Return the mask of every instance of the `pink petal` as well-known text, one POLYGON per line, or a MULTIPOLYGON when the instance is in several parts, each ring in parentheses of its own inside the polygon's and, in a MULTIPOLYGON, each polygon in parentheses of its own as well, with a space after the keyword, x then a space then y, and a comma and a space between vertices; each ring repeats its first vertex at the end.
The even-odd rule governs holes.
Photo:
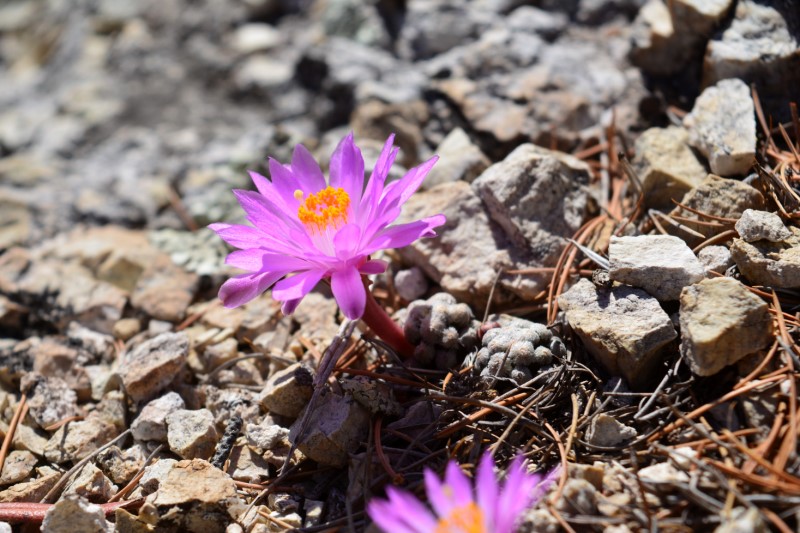
POLYGON ((369 260, 364 263, 359 267, 359 271, 363 274, 379 274, 385 272, 388 266, 388 262, 381 260, 369 260))
POLYGON ((452 499, 456 507, 460 507, 465 506, 473 500, 472 495, 472 490, 470 482, 466 475, 461 469, 456 461, 450 461, 447 466, 445 474, 445 484, 452 490, 453 494, 452 499))
POLYGON ((446 495, 441 482, 437 474, 430 469, 426 468, 424 472, 424 477, 426 489, 426 494, 431 505, 438 516, 444 518, 448 516, 454 507, 452 498, 446 495))
POLYGON ((445 215, 435 215, 430 217, 409 223, 393 226, 385 229, 372 239, 368 246, 362 250, 362 253, 369 254, 381 249, 396 248, 401 248, 410 244, 420 238, 431 237, 435 236, 434 228, 443 225, 446 221, 445 215))
POLYGON ((501 492, 495 509, 496 515, 496 526, 498 533, 513 533, 513 528, 522 512, 527 508, 531 501, 531 491, 539 479, 527 474, 525 465, 522 457, 517 457, 508 470, 506 482, 501 492))
POLYGON ((399 148, 394 148, 393 143, 395 135, 391 134, 385 143, 368 181, 359 208, 359 223, 363 224, 364 222, 374 210, 383 192, 386 179, 399 151, 399 148))
POLYGON ((247 274, 237 276, 226 281, 219 290, 219 297, 222 301, 224 306, 228 308, 233 308, 244 304, 258 296, 284 275, 286 272, 267 272, 269 273, 247 274))
POLYGON ((277 283, 272 292, 274 298, 281 301, 292 300, 298 300, 302 298, 315 287, 318 282, 324 277, 325 270, 311 270, 298 273, 277 283))
POLYGON ((331 276, 331 288, 334 296, 338 304, 345 316, 349 319, 354 320, 360 318, 364 312, 366 301, 366 290, 362 280, 361 275, 355 267, 352 267, 334 271, 331 276))
POLYGON ((318 164, 309 151, 302 144, 297 144, 294 148, 291 167, 295 176, 303 186, 303 190, 312 193, 318 192, 326 187, 326 182, 323 174, 318 164))
POLYGON ((295 198, 294 194, 296 190, 302 190, 305 192, 317 192, 315 191, 305 191, 300 182, 290 169, 271 157, 268 164, 272 180, 271 183, 274 190, 281 198, 285 204, 290 210, 295 211, 301 202, 295 198))
POLYGON ((476 495, 478 506, 483 511, 485 523, 491 526, 495 521, 494 512, 496 507, 499 490, 498 483, 493 470, 494 462, 491 452, 485 452, 478 466, 476 477, 476 495))
POLYGON ((408 526, 405 522, 405 517, 397 512, 395 508, 388 501, 376 498, 371 500, 367 506, 367 512, 372 520, 377 524, 380 529, 387 533, 418 533, 418 529, 408 526))
POLYGON ((302 298, 298 298, 300 299, 288 300, 283 302, 281 306, 281 310, 284 315, 290 315, 294 313, 299 304, 302 300, 302 298))
POLYGON ((438 161, 438 156, 433 156, 432 158, 418 166, 411 169, 399 180, 391 183, 385 189, 381 203, 382 206, 387 206, 394 203, 400 205, 404 204, 413 193, 418 189, 433 166, 438 161))
POLYGON ((353 258, 360 244, 361 228, 356 224, 347 224, 339 230, 334 237, 333 241, 336 257, 342 261, 346 261, 353 258))
POLYGON ((207 226, 214 231, 227 243, 237 248, 250 248, 260 246, 262 242, 263 234, 257 229, 250 226, 222 223, 217 223, 207 226))
POLYGON ((226 264, 239 268, 253 272, 257 272, 283 270, 284 271, 307 269, 312 266, 307 260, 293 257, 282 254, 276 254, 257 248, 241 250, 230 253, 226 259, 226 264))
POLYGON ((391 486, 387 488, 387 494, 390 504, 395 507, 398 515, 403 517, 405 523, 419 533, 429 533, 434 531, 437 522, 432 514, 421 502, 408 492, 396 489, 391 486))
POLYGON ((339 143, 331 157, 330 168, 330 185, 335 188, 340 187, 344 189, 350 197, 352 204, 356 206, 360 204, 364 182, 364 162, 360 151, 354 142, 352 132, 339 143))

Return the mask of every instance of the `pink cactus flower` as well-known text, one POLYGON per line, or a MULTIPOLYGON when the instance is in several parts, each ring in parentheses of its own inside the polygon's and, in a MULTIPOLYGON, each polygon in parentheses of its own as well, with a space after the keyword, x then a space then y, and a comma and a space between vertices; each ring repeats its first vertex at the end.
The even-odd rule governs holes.
POLYGON ((221 223, 209 225, 225 241, 239 249, 228 255, 226 262, 247 272, 225 281, 218 293, 224 305, 230 308, 242 305, 270 288, 274 299, 281 301, 283 313, 291 314, 305 295, 324 279, 329 279, 334 297, 346 317, 356 320, 364 314, 368 295, 361 275, 383 273, 388 265, 382 261, 370 259, 370 255, 382 249, 403 247, 420 238, 435 236, 434 229, 446 221, 442 214, 403 224, 391 225, 399 216, 403 205, 418 188, 436 161, 435 157, 410 170, 399 180, 386 184, 386 178, 398 152, 393 145, 394 134, 388 138, 368 181, 364 187, 364 161, 351 133, 340 142, 331 157, 330 178, 327 182, 319 166, 307 149, 300 144, 295 147, 290 165, 283 165, 273 159, 269 160, 270 180, 254 172, 249 172, 258 191, 237 190, 233 191, 252 226, 221 223))
POLYGON ((432 510, 408 492, 389 486, 387 490, 388 499, 374 499, 369 502, 366 512, 384 533, 514 533, 524 512, 538 501, 557 478, 558 469, 545 476, 527 473, 522 458, 517 458, 509 469, 505 485, 501 487, 493 471, 494 462, 491 454, 487 452, 483 456, 478 467, 474 489, 470 481, 454 460, 448 463, 443 484, 433 471, 425 469, 425 483, 427 495, 432 510))

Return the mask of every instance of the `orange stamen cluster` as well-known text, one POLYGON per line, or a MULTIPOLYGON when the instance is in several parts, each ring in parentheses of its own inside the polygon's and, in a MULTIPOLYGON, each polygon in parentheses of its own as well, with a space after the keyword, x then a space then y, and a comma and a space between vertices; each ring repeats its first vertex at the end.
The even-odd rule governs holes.
MULTIPOLYGON (((310 194, 298 208, 298 218, 305 226, 313 231, 322 231, 330 227, 337 228, 346 223, 350 204, 350 196, 341 188, 333 188, 329 186, 315 194, 310 194)), ((302 198, 302 192, 297 190, 294 196, 298 199, 302 198)))
POLYGON ((475 502, 471 502, 467 505, 459 508, 453 509, 447 517, 440 518, 434 533, 487 533, 484 528, 484 519, 482 511, 475 502))

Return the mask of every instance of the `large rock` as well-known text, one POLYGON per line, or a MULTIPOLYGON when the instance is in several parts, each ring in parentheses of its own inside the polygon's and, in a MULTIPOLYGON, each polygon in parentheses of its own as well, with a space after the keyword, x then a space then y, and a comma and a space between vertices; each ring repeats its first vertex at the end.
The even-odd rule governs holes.
POLYGON ((219 437, 215 427, 213 414, 207 409, 192 410, 178 409, 166 416, 167 432, 167 438, 170 450, 185 459, 209 459, 213 453, 219 437))
POLYGON ((105 520, 105 513, 99 505, 94 504, 79 496, 75 495, 62 499, 50 508, 45 515, 41 531, 45 533, 70 533, 78 531, 88 533, 113 533, 114 525, 105 520))
POLYGON ((347 465, 350 453, 354 452, 365 439, 369 430, 369 412, 350 396, 339 396, 329 391, 321 399, 309 418, 304 432, 300 434, 302 418, 296 421, 290 429, 290 439, 304 455, 321 464, 340 467, 347 465))
POLYGON ((145 441, 153 440, 162 442, 166 442, 167 438, 167 430, 166 419, 168 415, 177 410, 186 408, 184 401, 176 392, 170 392, 162 396, 147 403, 136 418, 131 425, 131 430, 134 438, 138 440, 145 441))
POLYGON ((721 176, 746 175, 755 162, 756 135, 755 108, 748 86, 738 78, 721 81, 703 91, 696 101, 691 113, 684 118, 683 124, 689 131, 689 142, 708 158, 712 172, 721 176))
POLYGON ((684 287, 705 279, 705 270, 702 264, 682 239, 667 235, 644 235, 638 236, 611 237, 609 246, 610 278, 615 281, 642 288, 660 300, 669 301, 678 299, 684 287))
POLYGON ((311 398, 313 391, 313 375, 309 369, 299 363, 296 363, 273 374, 268 380, 259 398, 268 412, 292 418, 297 417, 311 398))
POLYGON ((165 529, 198 533, 223 533, 226 527, 235 517, 236 512, 241 510, 242 502, 237 496, 236 487, 232 479, 225 473, 201 459, 179 461, 169 464, 169 469, 161 474, 156 492, 147 497, 147 502, 155 506, 158 514, 158 526, 165 529))
POLYGON ((733 0, 671 0, 667 2, 660 0, 650 0, 640 10, 634 24, 633 40, 634 46, 631 53, 631 58, 634 63, 648 73, 661 76, 676 74, 690 62, 701 55, 706 41, 730 9, 733 0))
POLYGON ((110 422, 104 419, 100 414, 93 412, 86 419, 67 423, 59 428, 52 436, 45 446, 44 455, 48 460, 59 464, 70 461, 76 461, 86 457, 110 441, 118 435, 118 429, 110 422))
POLYGON ((736 222, 735 227, 741 238, 747 242, 753 242, 761 240, 767 240, 773 242, 781 242, 791 237, 793 232, 786 228, 781 219, 776 213, 749 209, 744 211, 740 219, 736 222))
POLYGON ((156 319, 177 322, 184 318, 186 311, 194 296, 199 280, 198 276, 179 267, 166 255, 159 255, 142 273, 131 295, 131 304, 156 319))
POLYGON ((743 357, 767 347, 773 338, 772 318, 766 303, 752 293, 740 282, 730 278, 713 278, 686 288, 681 295, 680 302, 681 352, 694 373, 703 376, 713 375, 726 366, 734 363, 743 357))
MULTIPOLYGON (((682 204, 699 212, 718 217, 738 219, 746 209, 763 209, 765 204, 763 195, 756 189, 741 181, 723 178, 710 173, 701 184, 686 194, 681 201, 682 204)), ((708 222, 708 218, 700 216, 692 212, 677 207, 670 213, 687 219, 683 224, 708 238, 718 234, 729 228, 723 227, 717 227, 706 224, 696 224, 691 220, 698 220, 708 222)), ((694 247, 704 240, 668 226, 668 231, 673 232, 680 231, 679 236, 685 240, 690 246, 694 247)))
POLYGON ((788 115, 788 102, 797 100, 796 88, 800 85, 800 41, 797 24, 800 22, 796 2, 761 2, 753 0, 739 0, 736 5, 734 18, 725 30, 710 40, 706 49, 703 82, 706 87, 724 79, 739 78, 748 84, 754 83, 767 116, 788 115))
POLYGON ((656 376, 661 367, 663 348, 676 338, 677 334, 669 317, 663 310, 656 299, 640 289, 615 285, 609 289, 598 288, 588 280, 582 279, 558 298, 559 307, 565 311, 567 321, 583 341, 588 351, 613 375, 622 375, 635 389, 648 386, 650 380, 656 376))
POLYGON ((768 240, 761 240, 749 243, 742 239, 734 239, 731 245, 731 253, 740 272, 751 282, 755 284, 779 288, 800 288, 800 232, 797 228, 791 227, 792 236, 781 242, 772 242, 768 240))
POLYGON ((487 156, 470 139, 466 132, 460 128, 456 128, 449 133, 439 145, 435 151, 439 159, 428 175, 423 183, 422 188, 427 189, 444 182, 461 180, 472 183, 491 163, 487 156))
MULTIPOLYGON (((447 221, 436 239, 423 239, 399 251, 404 258, 423 269, 425 273, 458 299, 480 309, 484 307, 499 271, 504 270, 554 266, 566 242, 580 227, 592 204, 584 185, 589 181, 589 170, 585 163, 573 157, 526 144, 517 148, 505 160, 490 167, 470 186, 461 182, 446 183, 415 195, 405 204, 404 219, 418 218, 437 212, 446 214, 447 221)), ((496 302, 506 302, 533 297, 549 283, 549 275, 505 274, 497 280, 496 302)))
POLYGON ((672 199, 679 200, 690 190, 699 185, 705 178, 707 173, 705 168, 688 145, 688 131, 679 127, 671 126, 667 128, 649 128, 636 140, 636 156, 634 162, 642 183, 645 204, 650 207, 659 208, 673 208, 672 199))
POLYGON ((164 333, 139 345, 123 355, 119 370, 125 389, 133 401, 138 402, 152 397, 167 386, 184 366, 189 349, 189 340, 185 333, 164 333))

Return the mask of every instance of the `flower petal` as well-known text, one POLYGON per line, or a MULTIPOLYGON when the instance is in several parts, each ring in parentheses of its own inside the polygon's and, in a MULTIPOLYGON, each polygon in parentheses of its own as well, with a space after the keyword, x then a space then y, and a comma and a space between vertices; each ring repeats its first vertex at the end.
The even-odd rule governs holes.
POLYGON ((281 306, 281 310, 284 315, 292 315, 302 300, 302 298, 297 299, 284 301, 281 306))
POLYGON ((446 221, 445 215, 435 215, 420 220, 387 228, 376 235, 361 253, 370 254, 380 249, 397 248, 401 248, 410 244, 420 238, 431 237, 435 236, 434 228, 443 225, 446 221))
POLYGON ((388 262, 381 260, 368 260, 361 265, 358 270, 363 274, 379 274, 385 272, 388 267, 388 262))
POLYGON ((522 457, 518 456, 509 468, 506 481, 495 507, 496 519, 496 525, 498 533, 511 533, 520 515, 530 504, 533 496, 532 490, 538 481, 538 477, 527 474, 525 463, 522 457))
POLYGON ((317 269, 298 273, 277 283, 274 288, 272 294, 274 298, 281 301, 292 300, 298 300, 302 298, 315 287, 318 282, 324 277, 326 271, 317 269))
POLYGON ((429 533, 434 531, 437 522, 431 512, 413 495, 405 491, 389 486, 387 489, 387 494, 390 504, 395 507, 398 515, 402 516, 407 525, 413 528, 420 533, 429 533))
POLYGON ((303 187, 304 191, 315 193, 326 187, 326 182, 323 174, 317 162, 309 151, 302 144, 297 144, 293 152, 291 165, 293 174, 303 187))
POLYGON ((433 156, 432 158, 418 166, 411 169, 399 180, 391 183, 385 188, 381 204, 383 207, 395 203, 402 206, 408 199, 420 186, 431 169, 438 160, 438 156, 433 156))
POLYGON ((499 488, 498 483, 493 470, 494 460, 491 453, 487 451, 483 456, 479 464, 476 475, 476 482, 475 487, 478 507, 482 510, 486 524, 491 525, 495 523, 495 510, 497 503, 499 488))
POLYGON ((344 261, 354 258, 355 253, 359 246, 361 234, 361 228, 356 224, 348 224, 338 230, 333 240, 334 247, 337 259, 344 261))
POLYGON ((338 304, 345 316, 349 319, 354 320, 362 317, 366 303, 366 291, 360 274, 357 268, 353 267, 349 267, 341 270, 334 271, 331 276, 331 288, 334 296, 338 304))
POLYGON ((288 256, 284 254, 277 254, 258 248, 247 249, 235 251, 229 254, 226 259, 226 264, 252 272, 276 271, 280 270, 284 271, 308 269, 311 265, 307 260, 299 258, 288 256))
POLYGON ((314 192, 310 190, 306 191, 300 182, 289 168, 272 158, 269 158, 269 165, 272 186, 274 190, 281 198, 290 211, 295 211, 300 204, 299 200, 294 197, 295 191, 299 189, 305 193, 314 192))
POLYGON ((261 246, 263 235, 261 231, 256 228, 249 226, 235 224, 221 223, 215 223, 207 226, 214 231, 227 243, 237 248, 251 248, 261 246))
POLYGON ((241 275, 230 279, 225 282, 220 289, 219 296, 226 308, 232 308, 240 306, 255 298, 263 292, 279 279, 285 275, 285 272, 264 272, 266 273, 248 274, 241 275))
POLYGON ((363 224, 374 210, 383 192, 386 180, 392 165, 400 149, 393 147, 393 143, 395 135, 391 134, 385 143, 367 183, 358 212, 358 217, 359 223, 363 224))
POLYGON ((382 530, 387 533, 419 533, 418 529, 408 526, 405 521, 404 516, 398 513, 389 501, 376 498, 370 501, 367 506, 367 512, 375 524, 382 530))
POLYGON ((466 475, 461 469, 456 461, 451 460, 447 466, 445 474, 445 485, 452 490, 452 499, 456 507, 460 507, 465 506, 473 500, 472 495, 472 490, 470 482, 466 475))
POLYGON ((342 187, 349 196, 353 205, 360 205, 364 183, 364 162, 359 148, 355 145, 352 131, 339 144, 331 156, 330 169, 330 185, 335 188, 342 187))
POLYGON ((454 507, 452 499, 446 495, 438 475, 431 469, 425 468, 424 473, 426 492, 429 502, 438 516, 443 518, 448 516, 454 507))

